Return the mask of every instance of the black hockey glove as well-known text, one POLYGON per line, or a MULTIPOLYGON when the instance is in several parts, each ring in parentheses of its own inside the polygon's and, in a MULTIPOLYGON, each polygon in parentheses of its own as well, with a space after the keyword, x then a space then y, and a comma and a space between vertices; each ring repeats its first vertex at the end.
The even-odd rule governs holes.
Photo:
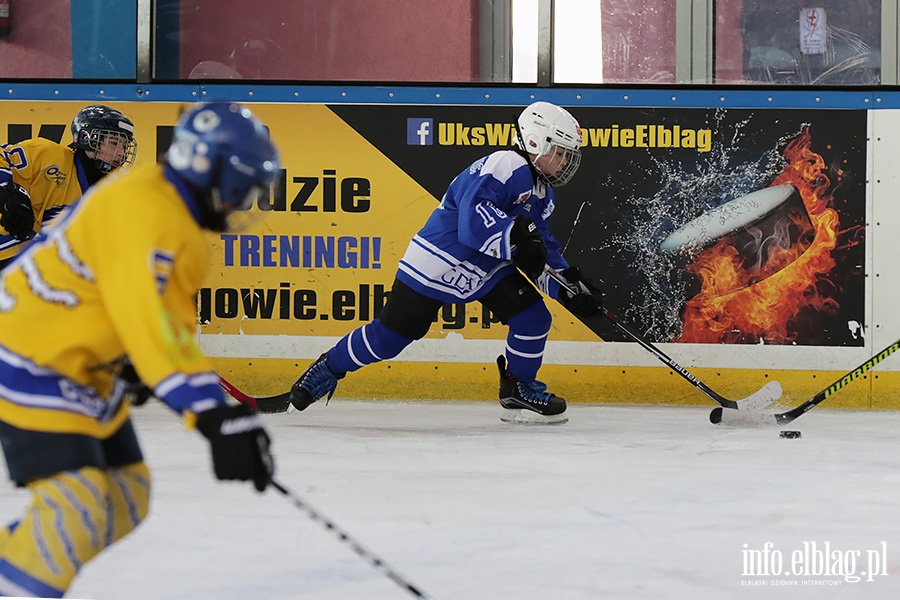
POLYGON ((35 219, 32 204, 29 194, 22 186, 10 181, 4 186, 0 187, 0 211, 2 215, 0 219, 0 225, 12 236, 18 240, 28 239, 32 235, 35 219))
POLYGON ((561 272, 562 276, 569 282, 571 286, 577 289, 577 293, 568 290, 565 286, 561 286, 559 300, 571 313, 578 317, 587 317, 595 313, 603 311, 603 293, 590 279, 585 278, 578 267, 570 267, 561 272))
POLYGON ((510 234, 510 242, 515 248, 513 255, 513 263, 527 275, 532 280, 537 279, 543 272, 547 257, 547 250, 542 236, 536 225, 530 219, 520 216, 516 216, 510 234))
POLYGON ((140 406, 146 403, 149 398, 153 396, 153 390, 145 384, 140 378, 130 360, 126 360, 123 365, 118 377, 125 383, 125 397, 133 406, 140 406))
POLYGON ((274 461, 270 451, 270 438, 264 429, 261 417, 243 405, 225 405, 200 412, 197 416, 196 427, 211 443, 212 457, 215 476, 220 480, 251 480, 258 491, 263 492, 269 483, 274 472, 274 461))

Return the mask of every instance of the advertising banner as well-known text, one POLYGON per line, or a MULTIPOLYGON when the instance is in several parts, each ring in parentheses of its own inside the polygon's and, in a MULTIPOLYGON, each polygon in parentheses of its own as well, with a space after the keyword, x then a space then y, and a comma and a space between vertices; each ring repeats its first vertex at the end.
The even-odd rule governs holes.
MULTIPOLYGON (((659 342, 860 346, 865 314, 865 243, 866 112, 845 110, 635 109, 585 107, 570 109, 581 124, 584 140, 582 166, 571 183, 558 190, 552 230, 565 249, 564 257, 603 285, 609 309, 640 325, 650 339, 659 342)), ((516 109, 504 107, 436 107, 335 106, 331 109, 437 198, 460 169, 481 155, 514 144, 516 109)), ((605 339, 622 339, 611 327, 605 339)))
MULTIPOLYGON (((608 308, 654 342, 696 348, 701 361, 714 362, 723 347, 861 347, 866 316, 866 228, 867 114, 864 110, 717 109, 568 107, 581 124, 584 139, 582 165, 572 182, 557 190, 552 229, 567 259, 603 287, 608 308)), ((517 117, 522 107, 492 106, 262 104, 251 105, 268 127, 281 153, 282 171, 269 193, 251 211, 253 224, 245 230, 210 237, 213 251, 212 275, 198 294, 198 334, 205 351, 221 360, 223 372, 268 391, 280 391, 313 359, 348 332, 377 316, 390 290, 397 263, 455 176, 487 153, 515 147, 517 117)), ((444 306, 425 339, 404 351, 396 361, 417 377, 432 369, 450 370, 457 387, 494 378, 491 360, 503 350, 506 331, 478 304, 444 306), (475 380, 451 365, 480 364, 475 380)), ((554 302, 548 302, 554 318, 545 365, 632 366, 627 375, 647 382, 645 368, 659 365, 631 344, 603 344, 625 340, 613 326, 593 333, 554 302)), ((10 143, 36 135, 69 142, 68 122, 85 103, 4 101, 0 132, 10 143)), ((184 105, 177 103, 111 102, 135 121, 139 162, 157 160, 184 105)), ((358 376, 382 384, 393 376, 373 366, 358 376)), ((626 400, 635 379, 607 386, 626 400)), ((437 397, 461 397, 459 390, 443 388, 437 397)))

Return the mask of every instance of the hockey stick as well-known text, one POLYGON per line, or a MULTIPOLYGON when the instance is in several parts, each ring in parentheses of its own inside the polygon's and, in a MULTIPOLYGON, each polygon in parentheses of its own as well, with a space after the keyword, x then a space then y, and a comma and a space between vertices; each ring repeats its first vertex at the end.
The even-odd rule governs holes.
POLYGON ((900 348, 900 340, 897 340, 879 353, 855 369, 849 372, 805 402, 794 408, 781 413, 762 413, 746 414, 720 408, 714 408, 710 415, 710 421, 714 424, 737 425, 770 425, 790 423, 842 389, 847 385, 869 371, 900 348))
MULTIPOLYGON (((767 407, 779 399, 782 394, 782 389, 778 381, 772 381, 750 396, 739 400, 731 400, 720 395, 638 333, 623 323, 614 315, 610 313, 604 308, 602 312, 604 317, 610 321, 628 337, 650 352, 669 367, 722 407, 743 411, 754 411, 767 407)), ((545 271, 549 276, 573 294, 577 294, 578 290, 560 274, 547 264, 545 271)))
POLYGON ((220 374, 219 378, 221 387, 236 400, 247 406, 254 411, 261 413, 277 413, 286 412, 289 404, 290 391, 273 396, 255 397, 247 395, 225 379, 220 374))
POLYGON ((399 586, 417 598, 428 600, 432 599, 386 564, 383 560, 365 548, 348 533, 335 523, 312 507, 303 499, 273 479, 269 482, 276 490, 292 501, 294 505, 307 513, 312 520, 322 524, 324 528, 330 532, 334 532, 340 540, 345 543, 360 557, 367 561, 370 565, 379 570, 399 586))

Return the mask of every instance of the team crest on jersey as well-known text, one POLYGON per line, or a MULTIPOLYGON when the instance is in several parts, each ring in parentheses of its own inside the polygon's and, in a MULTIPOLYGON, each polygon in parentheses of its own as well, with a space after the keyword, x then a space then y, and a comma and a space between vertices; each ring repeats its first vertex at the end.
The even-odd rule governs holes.
POLYGON ((152 253, 152 261, 151 265, 155 276, 158 291, 161 295, 165 291, 173 267, 174 257, 172 253, 157 250, 152 253))
POLYGON ((531 195, 533 191, 529 190, 528 190, 519 195, 517 198, 514 202, 514 204, 519 204, 526 201, 531 195))
POLYGON ((58 165, 52 165, 40 171, 46 180, 54 183, 58 187, 62 187, 66 181, 67 175, 66 173, 62 171, 58 165))

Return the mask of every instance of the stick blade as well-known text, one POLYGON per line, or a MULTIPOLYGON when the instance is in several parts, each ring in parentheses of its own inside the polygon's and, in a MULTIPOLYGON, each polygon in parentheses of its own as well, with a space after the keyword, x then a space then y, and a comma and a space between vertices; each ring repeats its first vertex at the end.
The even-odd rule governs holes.
POLYGON ((735 427, 758 427, 778 424, 778 420, 775 414, 733 409, 722 407, 718 407, 713 409, 710 415, 710 422, 716 425, 730 426, 735 427))
POLYGON ((290 392, 285 392, 285 393, 273 396, 255 398, 258 412, 267 414, 274 413, 282 413, 287 412, 290 402, 290 392))
POLYGON ((220 385, 228 396, 250 408, 252 411, 262 413, 281 413, 286 412, 290 403, 290 391, 280 394, 272 396, 258 397, 251 396, 241 391, 232 384, 220 376, 220 385))
POLYGON ((771 381, 755 393, 744 399, 737 401, 737 410, 744 411, 759 411, 767 408, 780 399, 784 393, 781 384, 777 381, 771 381))

